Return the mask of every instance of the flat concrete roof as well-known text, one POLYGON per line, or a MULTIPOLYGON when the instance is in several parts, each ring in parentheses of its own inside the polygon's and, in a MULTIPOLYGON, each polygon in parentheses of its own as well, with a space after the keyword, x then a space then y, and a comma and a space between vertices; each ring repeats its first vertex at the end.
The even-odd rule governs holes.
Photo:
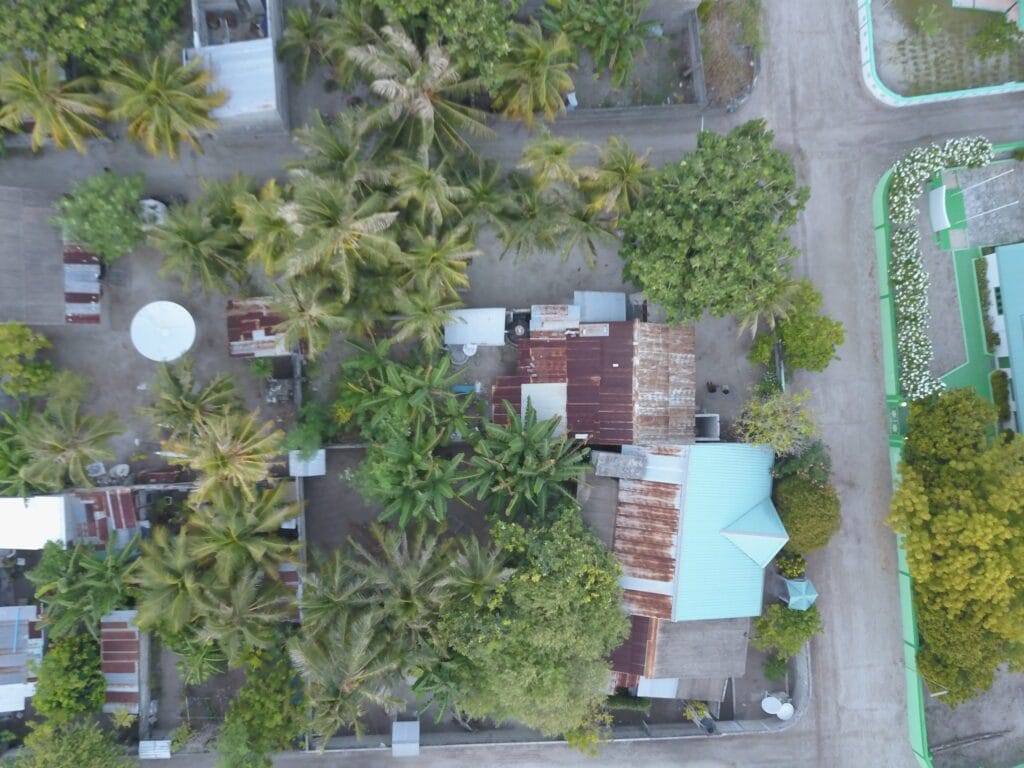
POLYGON ((53 214, 53 197, 45 192, 26 188, 0 187, 0 311, 0 321, 15 321, 33 325, 65 325, 65 312, 63 246, 59 230, 48 221, 53 214))

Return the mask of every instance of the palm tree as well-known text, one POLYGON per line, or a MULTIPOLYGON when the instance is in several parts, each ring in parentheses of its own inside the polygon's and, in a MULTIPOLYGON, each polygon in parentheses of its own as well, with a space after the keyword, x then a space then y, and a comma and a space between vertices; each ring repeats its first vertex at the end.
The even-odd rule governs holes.
POLYGON ((92 92, 92 82, 84 77, 63 81, 61 70, 54 58, 31 59, 23 54, 5 57, 0 67, 0 127, 13 132, 20 131, 25 124, 31 122, 31 146, 35 153, 49 137, 60 151, 72 145, 79 153, 85 153, 85 139, 102 136, 103 132, 96 124, 106 116, 102 99, 92 92))
POLYGON ((562 205, 554 221, 555 237, 562 245, 561 259, 567 260, 575 249, 581 249, 588 265, 592 269, 596 267, 598 247, 599 243, 614 243, 617 239, 609 227, 609 222, 577 198, 562 205))
POLYGON ((186 291, 191 289, 193 281, 198 281, 204 293, 208 291, 227 293, 230 289, 229 281, 242 282, 246 277, 245 261, 237 247, 235 234, 226 228, 216 226, 196 202, 185 205, 171 206, 164 223, 156 227, 151 233, 153 244, 164 256, 160 269, 160 275, 175 274, 180 278, 186 291))
POLYGON ((356 573, 350 564, 347 553, 339 549, 334 549, 331 559, 321 563, 305 575, 300 603, 303 630, 309 637, 323 637, 343 630, 348 613, 364 601, 367 579, 356 573))
POLYGON ((354 185, 367 192, 371 186, 382 186, 388 178, 387 171, 378 167, 367 155, 366 149, 370 118, 365 107, 358 107, 339 112, 329 124, 319 112, 314 112, 309 124, 295 131, 294 140, 304 151, 304 158, 289 164, 290 168, 316 176, 336 179, 346 185, 354 185))
POLYGON ((424 353, 430 355, 438 353, 443 345, 443 331, 445 323, 451 320, 453 311, 463 306, 460 300, 438 301, 435 297, 418 293, 396 295, 396 306, 399 316, 393 327, 393 336, 396 343, 417 339, 424 353))
POLYGON ((475 81, 463 81, 444 49, 437 45, 429 45, 422 53, 402 30, 387 26, 380 30, 386 44, 357 46, 346 49, 345 55, 369 76, 371 91, 385 100, 383 114, 391 123, 395 143, 421 153, 435 143, 443 153, 473 152, 465 137, 490 138, 496 134, 486 126, 486 115, 480 110, 456 102, 452 99, 469 94, 480 87, 475 81))
POLYGON ((294 637, 287 643, 291 658, 305 684, 306 701, 312 712, 311 730, 319 736, 321 750, 336 732, 345 728, 353 728, 359 737, 364 733, 362 721, 371 705, 393 710, 405 702, 388 693, 399 678, 400 664, 390 653, 386 639, 381 635, 379 614, 371 611, 363 611, 346 621, 343 628, 327 636, 312 636, 294 637))
POLYGON ((620 217, 631 212, 653 182, 654 172, 648 161, 649 152, 639 156, 622 137, 612 136, 607 139, 607 145, 601 149, 597 168, 585 168, 582 173, 584 190, 590 198, 590 207, 594 210, 612 217, 613 225, 617 226, 620 217))
POLYGON ((340 302, 327 296, 331 289, 315 278, 307 277, 287 281, 284 287, 279 289, 275 307, 285 319, 275 327, 275 332, 283 335, 288 348, 303 347, 307 356, 312 360, 329 345, 333 336, 343 328, 342 312, 344 308, 340 302))
POLYGON ((224 486, 213 488, 205 503, 193 503, 187 529, 192 555, 199 563, 212 565, 212 571, 222 585, 232 583, 237 575, 250 569, 261 569, 272 578, 277 578, 280 565, 295 563, 298 551, 297 544, 285 540, 278 535, 282 525, 299 514, 300 508, 298 502, 289 502, 285 497, 285 486, 280 486, 260 490, 253 501, 247 500, 236 487, 224 486))
POLYGON ((193 636, 188 636, 183 639, 171 645, 170 649, 180 657, 176 665, 179 676, 184 683, 189 686, 199 685, 211 677, 221 674, 226 671, 226 658, 217 642, 207 641, 202 641, 193 636))
POLYGON ((468 239, 468 231, 459 228, 440 239, 432 235, 425 235, 414 229, 409 232, 411 242, 404 248, 402 256, 403 267, 398 288, 405 293, 414 293, 442 298, 456 298, 460 290, 469 289, 470 283, 466 272, 469 261, 482 254, 468 239))
POLYGON ((314 61, 318 63, 324 59, 326 44, 326 25, 329 17, 321 3, 313 2, 310 10, 294 6, 287 8, 284 29, 276 49, 278 58, 286 61, 290 64, 292 78, 300 82, 307 80, 314 61))
POLYGON ((239 231, 249 242, 247 256, 250 262, 260 264, 267 276, 272 276, 280 271, 294 247, 295 232, 283 214, 283 206, 287 200, 289 189, 280 187, 274 179, 269 179, 257 194, 246 192, 235 199, 235 207, 240 218, 239 231))
POLYGON ((16 411, 0 411, 0 496, 28 497, 36 490, 24 478, 21 471, 30 458, 18 438, 19 430, 26 427, 32 413, 30 405, 26 402, 22 402, 16 411))
POLYGON ((478 501, 490 497, 492 512, 511 516, 523 512, 544 516, 552 502, 561 499, 573 501, 574 497, 564 484, 579 479, 585 470, 586 450, 578 447, 565 436, 557 437, 558 418, 539 421, 534 407, 528 401, 525 414, 521 415, 506 401, 504 406, 508 419, 507 426, 488 422, 484 424, 483 434, 477 439, 463 492, 467 494, 476 491, 478 501))
POLYGON ((202 642, 213 642, 219 646, 231 667, 241 666, 252 651, 268 649, 274 645, 278 627, 292 616, 292 605, 288 590, 278 581, 264 581, 264 574, 253 568, 234 577, 224 588, 204 591, 197 600, 198 630, 195 637, 202 642))
POLYGON ((737 333, 740 337, 749 331, 751 338, 755 337, 762 320, 770 331, 774 331, 779 320, 786 320, 793 308, 801 282, 787 278, 783 278, 774 283, 762 299, 753 304, 737 316, 737 333))
POLYGON ((411 215, 420 228, 436 231, 447 221, 461 216, 457 203, 467 200, 468 190, 463 187, 450 184, 444 174, 445 163, 432 167, 427 163, 403 155, 391 170, 390 183, 394 190, 388 203, 389 207, 400 209, 411 215))
POLYGON ((476 607, 482 607, 487 604, 497 587, 511 576, 513 569, 505 567, 503 554, 498 550, 485 548, 474 534, 462 539, 460 550, 452 563, 449 579, 457 602, 468 598, 476 607))
POLYGON ((339 86, 347 91, 353 91, 363 73, 359 66, 345 53, 351 49, 362 46, 385 46, 385 40, 376 29, 382 25, 382 15, 374 2, 351 2, 339 3, 336 13, 324 22, 323 34, 325 49, 325 58, 332 63, 339 86))
POLYGON ((294 202, 286 207, 285 214, 298 236, 295 253, 285 273, 291 278, 319 270, 329 272, 336 278, 343 303, 350 299, 358 268, 366 264, 386 265, 395 259, 398 253, 397 245, 386 233, 398 216, 397 212, 384 210, 383 202, 376 196, 359 201, 350 187, 325 178, 303 177, 295 185, 294 202))
POLYGON ((530 139, 525 146, 518 167, 528 173, 539 188, 544 189, 561 184, 574 188, 579 185, 579 173, 572 165, 571 160, 580 151, 588 146, 587 142, 555 136, 545 129, 541 134, 530 139))
POLYGON ((172 537, 167 527, 154 527, 151 540, 142 542, 142 554, 133 580, 138 589, 138 599, 136 624, 145 631, 154 630, 166 638, 178 636, 191 625, 196 614, 198 601, 205 589, 198 564, 191 553, 187 535, 181 534, 172 537))
POLYGON ((160 54, 147 58, 135 66, 125 62, 113 62, 111 76, 102 82, 114 102, 109 116, 127 123, 129 136, 140 143, 152 155, 165 153, 172 159, 177 159, 180 145, 184 141, 197 152, 203 152, 197 136, 200 131, 213 131, 219 123, 209 114, 228 100, 227 91, 210 91, 213 80, 213 74, 204 68, 200 57, 183 64, 179 48, 170 45, 160 54))
POLYGON ((89 464, 114 458, 114 454, 109 448, 108 441, 122 432, 121 420, 114 414, 97 415, 83 413, 81 400, 50 399, 43 411, 34 413, 26 422, 18 425, 17 439, 28 458, 21 470, 22 477, 28 484, 45 490, 56 491, 64 489, 68 477, 74 486, 91 486, 92 482, 84 470, 89 464))
POLYGON ((198 387, 194 372, 195 360, 190 354, 177 361, 158 366, 153 389, 154 401, 152 406, 141 409, 160 428, 168 430, 170 439, 186 439, 194 435, 198 425, 212 415, 225 413, 240 408, 241 401, 231 376, 224 373, 219 374, 204 386, 198 387))
POLYGON ((529 178, 517 175, 512 178, 516 213, 498 230, 505 247, 501 257, 511 252, 516 259, 528 258, 533 255, 554 250, 558 244, 558 230, 556 226, 556 216, 552 215, 554 208, 537 187, 529 178))
POLYGON ((194 439, 169 442, 169 452, 182 455, 177 461, 203 474, 194 492, 197 499, 210 499, 219 487, 229 485, 236 487, 245 499, 252 502, 256 499, 255 486, 269 476, 271 465, 279 454, 283 433, 279 430, 274 431, 272 422, 260 424, 255 413, 245 414, 233 412, 212 416, 199 423, 194 439))
POLYGON ((505 118, 522 120, 531 128, 536 112, 542 112, 548 121, 554 120, 557 114, 565 112, 564 96, 575 88, 569 72, 576 68, 574 48, 563 31, 546 39, 539 24, 534 20, 530 25, 516 25, 513 35, 512 48, 507 58, 498 65, 496 74, 500 83, 493 103, 505 118))
POLYGON ((465 164, 457 170, 456 177, 468 192, 466 199, 461 207, 463 216, 462 225, 468 226, 470 239, 474 239, 481 226, 490 225, 500 232, 510 222, 514 220, 518 212, 514 195, 509 185, 507 177, 500 163, 492 161, 479 161, 471 165, 465 164))

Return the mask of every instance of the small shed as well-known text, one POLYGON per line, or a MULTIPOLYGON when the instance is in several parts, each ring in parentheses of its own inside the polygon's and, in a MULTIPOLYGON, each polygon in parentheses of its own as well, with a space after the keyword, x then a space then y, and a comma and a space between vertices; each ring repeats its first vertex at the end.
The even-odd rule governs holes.
POLYGON ((276 327, 284 320, 283 316, 274 309, 271 299, 266 297, 243 299, 232 299, 227 302, 226 314, 229 354, 233 357, 254 358, 287 356, 289 352, 283 335, 276 333, 276 327))
POLYGON ((108 713, 124 709, 133 714, 140 714, 142 679, 142 650, 140 633, 134 622, 137 612, 132 609, 112 612, 100 620, 100 636, 101 669, 106 683, 105 700, 103 711, 108 713))
POLYGON ((449 347, 469 345, 482 346, 501 346, 505 345, 506 313, 505 308, 471 308, 454 310, 451 314, 451 319, 444 326, 444 344, 449 347))
POLYGON ((420 725, 419 720, 413 721, 394 721, 392 728, 392 757, 414 757, 419 755, 420 747, 420 725))
POLYGON ((598 323, 619 322, 627 320, 627 301, 626 294, 621 292, 575 291, 572 303, 580 307, 580 323, 598 323))
POLYGON ((326 453, 325 449, 320 449, 311 454, 304 456, 302 451, 298 450, 289 451, 289 475, 293 477, 309 477, 324 476, 326 472, 326 453))

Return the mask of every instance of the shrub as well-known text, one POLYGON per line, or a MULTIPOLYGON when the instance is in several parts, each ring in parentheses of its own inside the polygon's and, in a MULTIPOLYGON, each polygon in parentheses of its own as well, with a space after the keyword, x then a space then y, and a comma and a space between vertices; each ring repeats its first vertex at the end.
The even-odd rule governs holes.
POLYGON ((1024 36, 1014 23, 1001 16, 992 14, 981 28, 968 39, 968 47, 978 56, 986 59, 991 57, 1015 52, 1024 42, 1024 36))
POLYGON ((783 680, 788 672, 788 659, 774 654, 770 654, 765 658, 763 668, 764 674, 767 679, 773 681, 783 680))
POLYGON ((819 486, 800 476, 791 476, 778 481, 775 486, 773 496, 780 517, 789 535, 788 548, 797 554, 805 554, 825 546, 833 535, 839 530, 841 520, 839 498, 834 488, 829 485, 819 486))
POLYGON ((810 443, 799 453, 792 456, 779 458, 773 467, 772 474, 775 478, 782 478, 796 475, 804 478, 821 487, 829 483, 831 472, 831 458, 827 447, 821 440, 815 440, 810 443))
POLYGON ((804 557, 797 553, 784 550, 775 559, 775 565, 778 571, 784 578, 791 579, 797 579, 803 577, 806 571, 807 563, 804 557))
POLYGON ((701 0, 697 9, 697 14, 701 24, 706 24, 710 21, 714 8, 715 0, 701 0))
POLYGON ((142 175, 122 176, 111 173, 104 173, 73 183, 70 194, 57 202, 58 212, 51 221, 62 228, 66 240, 80 244, 107 262, 114 261, 135 249, 144 239, 142 224, 140 199, 143 189, 142 175))
POLYGON ((0 323, 0 388, 13 397, 19 397, 23 395, 34 396, 43 394, 54 377, 55 369, 51 363, 35 359, 39 352, 51 346, 49 340, 43 335, 32 331, 25 325, 15 322, 0 323))
POLYGON ((1020 162, 1024 162, 1024 147, 1019 147, 1011 152, 1011 158, 1016 161, 1020 162))
POLYGON ((1000 422, 1007 422, 1012 416, 1010 398, 1009 379, 1007 373, 1003 370, 997 370, 991 374, 991 382, 994 402, 997 410, 1000 422))
POLYGON ((994 352, 1000 341, 999 333, 993 329, 991 314, 991 299, 987 274, 987 261, 983 258, 979 258, 974 261, 974 265, 986 341, 987 352, 994 352))
POLYGON ((608 696, 604 705, 606 709, 615 710, 619 710, 636 711, 645 713, 649 712, 652 705, 652 699, 645 697, 637 697, 630 694, 627 689, 617 689, 615 694, 608 696))
POLYGON ((298 450, 303 459, 308 459, 324 446, 325 441, 333 437, 336 431, 332 412, 329 408, 318 401, 309 400, 303 403, 300 409, 299 422, 286 434, 285 447, 289 450, 298 450))
POLYGON ((251 748, 260 752, 279 751, 290 747, 300 733, 301 687, 287 654, 269 651, 255 654, 250 661, 246 671, 246 678, 237 698, 231 704, 225 716, 225 729, 234 724, 240 724, 248 736, 247 741, 251 748))
POLYGON ((788 367, 817 372, 823 371, 833 359, 837 359, 835 351, 845 341, 845 331, 842 323, 819 314, 823 303, 822 296, 810 281, 805 279, 798 282, 790 310, 787 315, 778 322, 775 332, 766 336, 774 342, 776 338, 781 341, 783 356, 788 367))
POLYGON ((35 710, 48 719, 65 720, 81 715, 99 711, 104 704, 106 683, 101 670, 99 643, 90 634, 82 633, 69 636, 50 644, 38 668, 36 690, 32 702, 35 710))
POLYGON ((30 723, 31 731, 25 738, 24 747, 13 759, 4 761, 5 768, 93 768, 129 768, 139 762, 127 758, 122 747, 92 719, 77 720, 50 720, 30 723))
POLYGON ((744 406, 735 424, 736 432, 742 442, 769 446, 779 456, 796 454, 803 450, 813 437, 815 426, 812 417, 805 407, 810 394, 806 393, 793 394, 784 392, 778 392, 766 398, 752 397, 744 406))
POLYGON ((763 651, 771 651, 776 658, 787 659, 797 654, 808 640, 823 629, 819 613, 815 605, 804 611, 794 610, 777 603, 769 606, 762 615, 754 620, 753 634, 750 643, 756 648, 763 651))

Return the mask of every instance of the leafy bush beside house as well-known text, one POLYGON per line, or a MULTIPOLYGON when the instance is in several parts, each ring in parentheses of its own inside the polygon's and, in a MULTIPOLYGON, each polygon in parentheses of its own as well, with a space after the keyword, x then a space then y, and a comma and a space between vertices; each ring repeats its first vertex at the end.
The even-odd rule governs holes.
POLYGON ((987 274, 987 259, 979 258, 974 261, 975 272, 986 342, 986 348, 989 353, 993 353, 1000 343, 1000 336, 993 327, 991 314, 992 310, 990 290, 987 274))
POLYGON ((808 640, 823 629, 820 615, 815 605, 804 611, 791 609, 775 602, 766 608, 763 614, 754 620, 751 644, 760 650, 772 652, 775 657, 787 659, 797 654, 808 640))
POLYGON ((65 719, 50 719, 40 722, 32 722, 23 747, 16 756, 4 761, 5 768, 69 768, 130 768, 139 764, 126 756, 123 747, 92 718, 65 719))
POLYGON ((1009 421, 1012 415, 1010 399, 1010 384, 1008 374, 1003 370, 996 370, 991 375, 991 383, 994 403, 996 407, 1000 423, 1009 421))
POLYGON ((810 393, 794 393, 778 391, 766 397, 753 396, 745 404, 734 425, 737 435, 742 442, 768 446, 779 456, 797 455, 808 446, 815 432, 815 424, 812 416, 806 408, 810 393))
POLYGON ((841 523, 839 497, 831 485, 819 486, 800 476, 791 476, 777 481, 773 491, 773 498, 780 517, 789 535, 787 549, 799 554, 804 554, 823 547, 839 529, 841 523))
POLYGON ((816 485, 821 486, 828 484, 831 476, 832 462, 827 445, 819 439, 811 442, 798 453, 793 455, 780 457, 776 460, 772 470, 773 478, 783 478, 795 475, 802 477, 816 485))
POLYGON ((843 344, 845 337, 843 323, 819 314, 823 303, 822 295, 809 280, 803 279, 796 283, 793 294, 789 299, 789 308, 777 322, 773 332, 764 334, 757 338, 750 352, 750 361, 768 366, 776 342, 781 342, 783 356, 788 367, 817 372, 823 371, 833 359, 837 359, 836 349, 843 344))
POLYGON ((71 719, 79 715, 98 713, 104 704, 106 683, 102 673, 99 643, 91 634, 72 634, 50 643, 37 670, 36 690, 32 700, 34 710, 46 718, 59 721, 71 719))
POLYGON ((110 263, 135 249, 145 238, 142 226, 140 198, 143 192, 143 175, 123 176, 111 173, 102 173, 72 184, 70 193, 56 203, 58 211, 51 221, 62 228, 66 240, 79 244, 110 263))
POLYGON ((50 348, 51 344, 44 335, 33 331, 23 324, 15 322, 0 323, 0 388, 12 397, 37 396, 45 393, 55 374, 55 369, 51 362, 38 360, 38 354, 42 351, 50 348))

